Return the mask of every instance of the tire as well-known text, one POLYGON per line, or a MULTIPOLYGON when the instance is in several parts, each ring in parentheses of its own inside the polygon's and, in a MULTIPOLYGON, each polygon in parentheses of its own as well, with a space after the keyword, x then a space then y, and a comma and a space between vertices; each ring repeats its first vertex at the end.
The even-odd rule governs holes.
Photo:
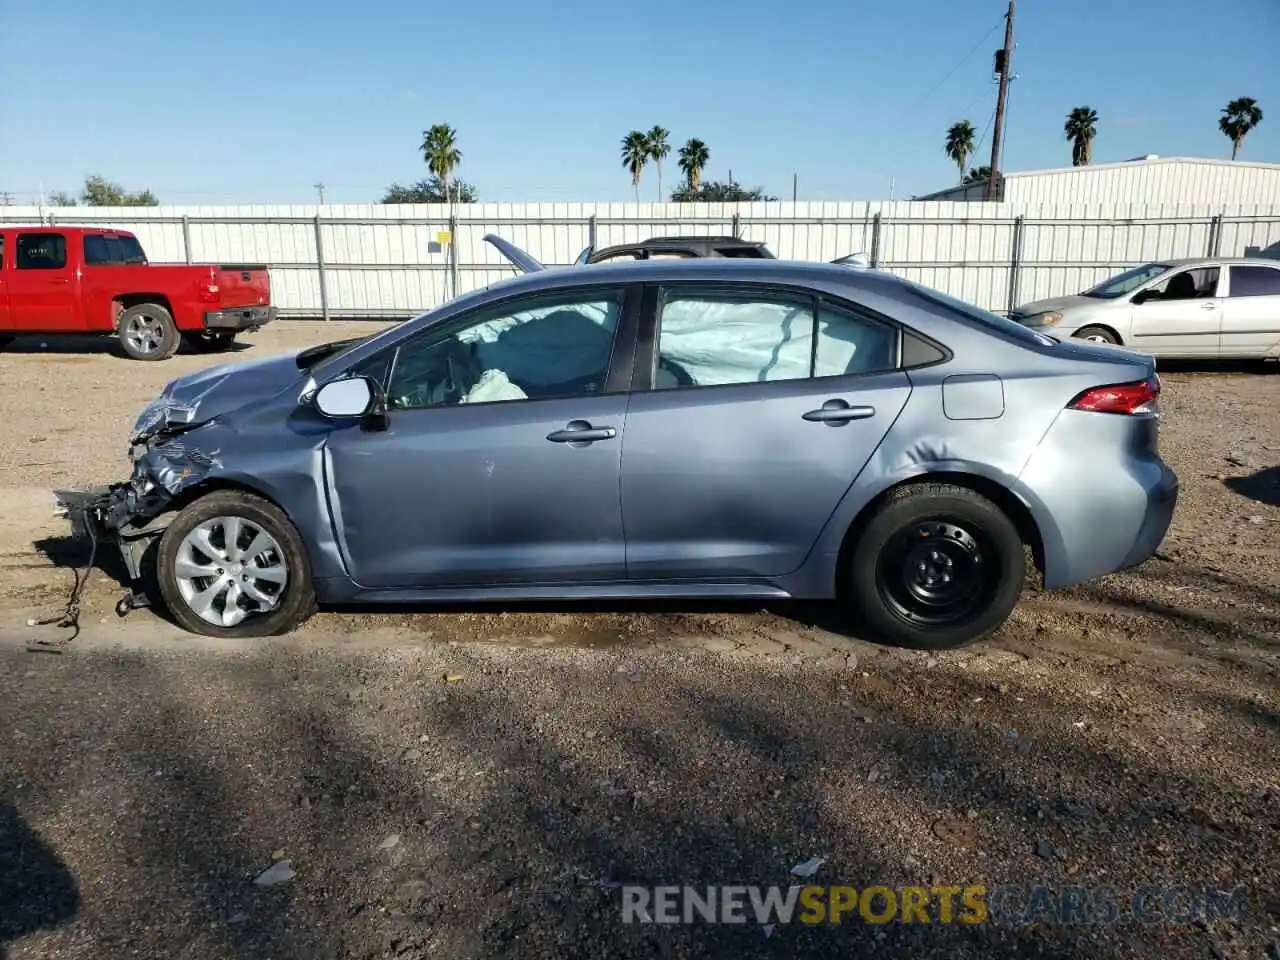
POLYGON ((871 639, 897 646, 930 650, 947 649, 966 645, 992 632, 1006 620, 1019 599, 1026 575, 1025 549, 1015 524, 996 504, 970 489, 947 484, 919 484, 898 490, 877 509, 850 551, 844 595, 869 629, 871 639), (933 590, 933 603, 921 598, 933 590), (932 544, 947 544, 943 549, 934 550, 932 544), (943 598, 950 598, 950 606, 940 605, 943 598))
POLYGON ((144 303, 125 309, 119 318, 118 336, 124 352, 133 359, 151 361, 165 360, 173 356, 178 349, 181 339, 171 314, 164 306, 154 303, 144 303))
POLYGON ((173 620, 190 632, 218 638, 234 639, 277 635, 288 632, 306 620, 317 608, 307 552, 297 529, 279 508, 263 499, 241 491, 221 489, 196 500, 183 509, 161 536, 156 561, 156 579, 160 595, 173 620), (249 557, 225 550, 228 520, 237 521, 240 530, 239 547, 244 550, 263 533, 267 539, 260 554, 249 557), (197 597, 209 597, 208 617, 200 615, 197 597), (226 616, 233 595, 237 614, 226 616), (271 604, 261 604, 253 595, 269 597, 271 604), (189 571, 208 569, 210 574, 197 576, 189 571), (203 538, 208 553, 197 542, 203 538))
POLYGON ((1098 326, 1087 326, 1078 330, 1073 334, 1073 338, 1118 345, 1122 342, 1114 332, 1104 327, 1098 326))
POLYGON ((0 335, 0 350, 7 348, 16 338, 11 335, 0 335))
POLYGON ((231 349, 235 342, 236 333, 232 332, 214 332, 202 331, 182 335, 182 340, 191 351, 198 353, 220 353, 231 349))

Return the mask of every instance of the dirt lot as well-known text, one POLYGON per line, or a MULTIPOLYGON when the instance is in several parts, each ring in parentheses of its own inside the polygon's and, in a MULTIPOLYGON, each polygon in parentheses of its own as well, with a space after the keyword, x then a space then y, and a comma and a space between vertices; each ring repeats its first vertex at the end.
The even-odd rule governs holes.
MULTIPOLYGON (((293 637, 230 647, 187 637, 145 611, 116 619, 119 585, 99 573, 89 583, 80 635, 61 656, 25 652, 26 642, 59 633, 24 623, 59 611, 75 560, 48 491, 123 478, 127 431, 139 407, 170 378, 216 360, 192 355, 153 365, 117 359, 103 344, 20 341, 0 358, 0 827, 0 953, 17 958, 220 958, 594 956, 1280 957, 1280 373, 1209 368, 1166 371, 1164 451, 1184 483, 1176 523, 1157 560, 1085 588, 1027 598, 996 638, 939 657, 874 648, 833 629, 827 612, 810 608, 606 608, 322 613, 293 637), (986 885, 994 916, 987 924, 871 924, 853 913, 841 924, 624 926, 618 884, 799 884, 790 868, 814 856, 826 859, 812 882, 835 885, 986 885), (1032 884, 1048 885, 1053 906, 1070 886, 1113 890, 1118 914, 1110 923, 1091 898, 1090 923, 1061 923, 1047 910, 1018 913, 1032 884), (1134 890, 1174 886, 1248 890, 1238 919, 1198 916, 1183 899, 1148 898, 1144 923, 1131 915, 1134 890), (281 859, 297 874, 279 886, 256 886, 252 878, 281 859), (1019 886, 999 911, 995 888, 1019 886)), ((244 358, 370 330, 369 325, 284 323, 253 338, 244 358)))

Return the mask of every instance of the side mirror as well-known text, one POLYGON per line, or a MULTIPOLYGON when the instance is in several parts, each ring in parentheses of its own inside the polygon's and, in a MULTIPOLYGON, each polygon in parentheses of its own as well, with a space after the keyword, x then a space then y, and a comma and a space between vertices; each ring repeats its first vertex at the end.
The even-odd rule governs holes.
POLYGON ((316 393, 313 400, 313 405, 318 412, 329 419, 348 419, 361 418, 370 413, 377 395, 373 382, 365 377, 352 377, 354 378, 331 381, 323 385, 316 393))
POLYGON ((1140 291, 1131 298, 1131 303, 1134 305, 1139 305, 1153 298, 1153 293, 1150 289, 1140 291))

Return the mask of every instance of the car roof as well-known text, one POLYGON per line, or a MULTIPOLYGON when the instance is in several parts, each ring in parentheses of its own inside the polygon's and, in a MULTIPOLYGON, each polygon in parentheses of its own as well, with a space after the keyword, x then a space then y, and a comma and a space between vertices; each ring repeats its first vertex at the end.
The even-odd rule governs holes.
POLYGON ((888 273, 846 265, 804 261, 769 259, 693 258, 662 260, 611 261, 594 265, 588 270, 572 267, 551 267, 501 281, 502 290, 512 292, 550 290, 572 286, 645 282, 677 282, 681 280, 740 282, 793 285, 816 289, 834 287, 888 290, 901 288, 906 282, 888 273))
MULTIPOLYGON (((669 243, 707 243, 719 245, 754 246, 763 246, 763 241, 756 241, 730 236, 704 236, 663 236, 651 237, 633 245, 639 245, 669 243)), ((621 244, 630 246, 634 244, 621 244)))
POLYGON ((1258 265, 1272 267, 1280 267, 1280 260, 1269 258, 1242 256, 1238 257, 1203 257, 1164 259, 1157 259, 1149 262, 1166 264, 1172 267, 1183 267, 1197 265, 1258 265))

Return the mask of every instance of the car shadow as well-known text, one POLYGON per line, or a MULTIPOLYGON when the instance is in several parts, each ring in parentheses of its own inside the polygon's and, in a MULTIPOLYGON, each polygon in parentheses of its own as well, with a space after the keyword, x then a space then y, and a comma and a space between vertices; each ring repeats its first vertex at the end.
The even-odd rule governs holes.
MULTIPOLYGON (((492 613, 527 614, 703 615, 714 614, 738 615, 766 611, 801 626, 851 638, 858 637, 856 623, 843 614, 837 604, 812 600, 735 599, 651 599, 436 602, 379 604, 343 603, 322 605, 321 612, 337 614, 371 614, 434 615, 492 613)), ((90 546, 87 541, 71 536, 56 536, 33 541, 32 548, 57 568, 80 571, 90 562, 90 546)), ((100 542, 93 554, 93 567, 118 583, 122 591, 131 590, 134 585, 114 543, 100 542)), ((153 577, 145 577, 141 586, 153 613, 167 622, 174 623, 160 599, 153 577)), ((143 560, 144 571, 153 564, 154 543, 143 560)))
MULTIPOLYGON (((17 336, 12 342, 0 349, 0 355, 44 355, 61 357, 107 355, 120 359, 129 359, 115 337, 107 335, 83 334, 67 334, 51 335, 32 334, 17 336)), ((231 346, 218 352, 227 355, 240 353, 252 348, 252 344, 236 340, 231 346)), ((214 356, 218 354, 191 348, 184 343, 178 352, 183 355, 214 356)))
POLYGON ((1223 482, 1227 488, 1244 497, 1270 506, 1280 506, 1280 465, 1261 469, 1247 476, 1226 478, 1223 482))
POLYGON ((53 850, 25 821, 17 809, 7 802, 0 799, 0 960, 7 956, 5 944, 39 931, 52 929, 67 923, 77 915, 81 902, 79 887, 74 876, 53 850))

